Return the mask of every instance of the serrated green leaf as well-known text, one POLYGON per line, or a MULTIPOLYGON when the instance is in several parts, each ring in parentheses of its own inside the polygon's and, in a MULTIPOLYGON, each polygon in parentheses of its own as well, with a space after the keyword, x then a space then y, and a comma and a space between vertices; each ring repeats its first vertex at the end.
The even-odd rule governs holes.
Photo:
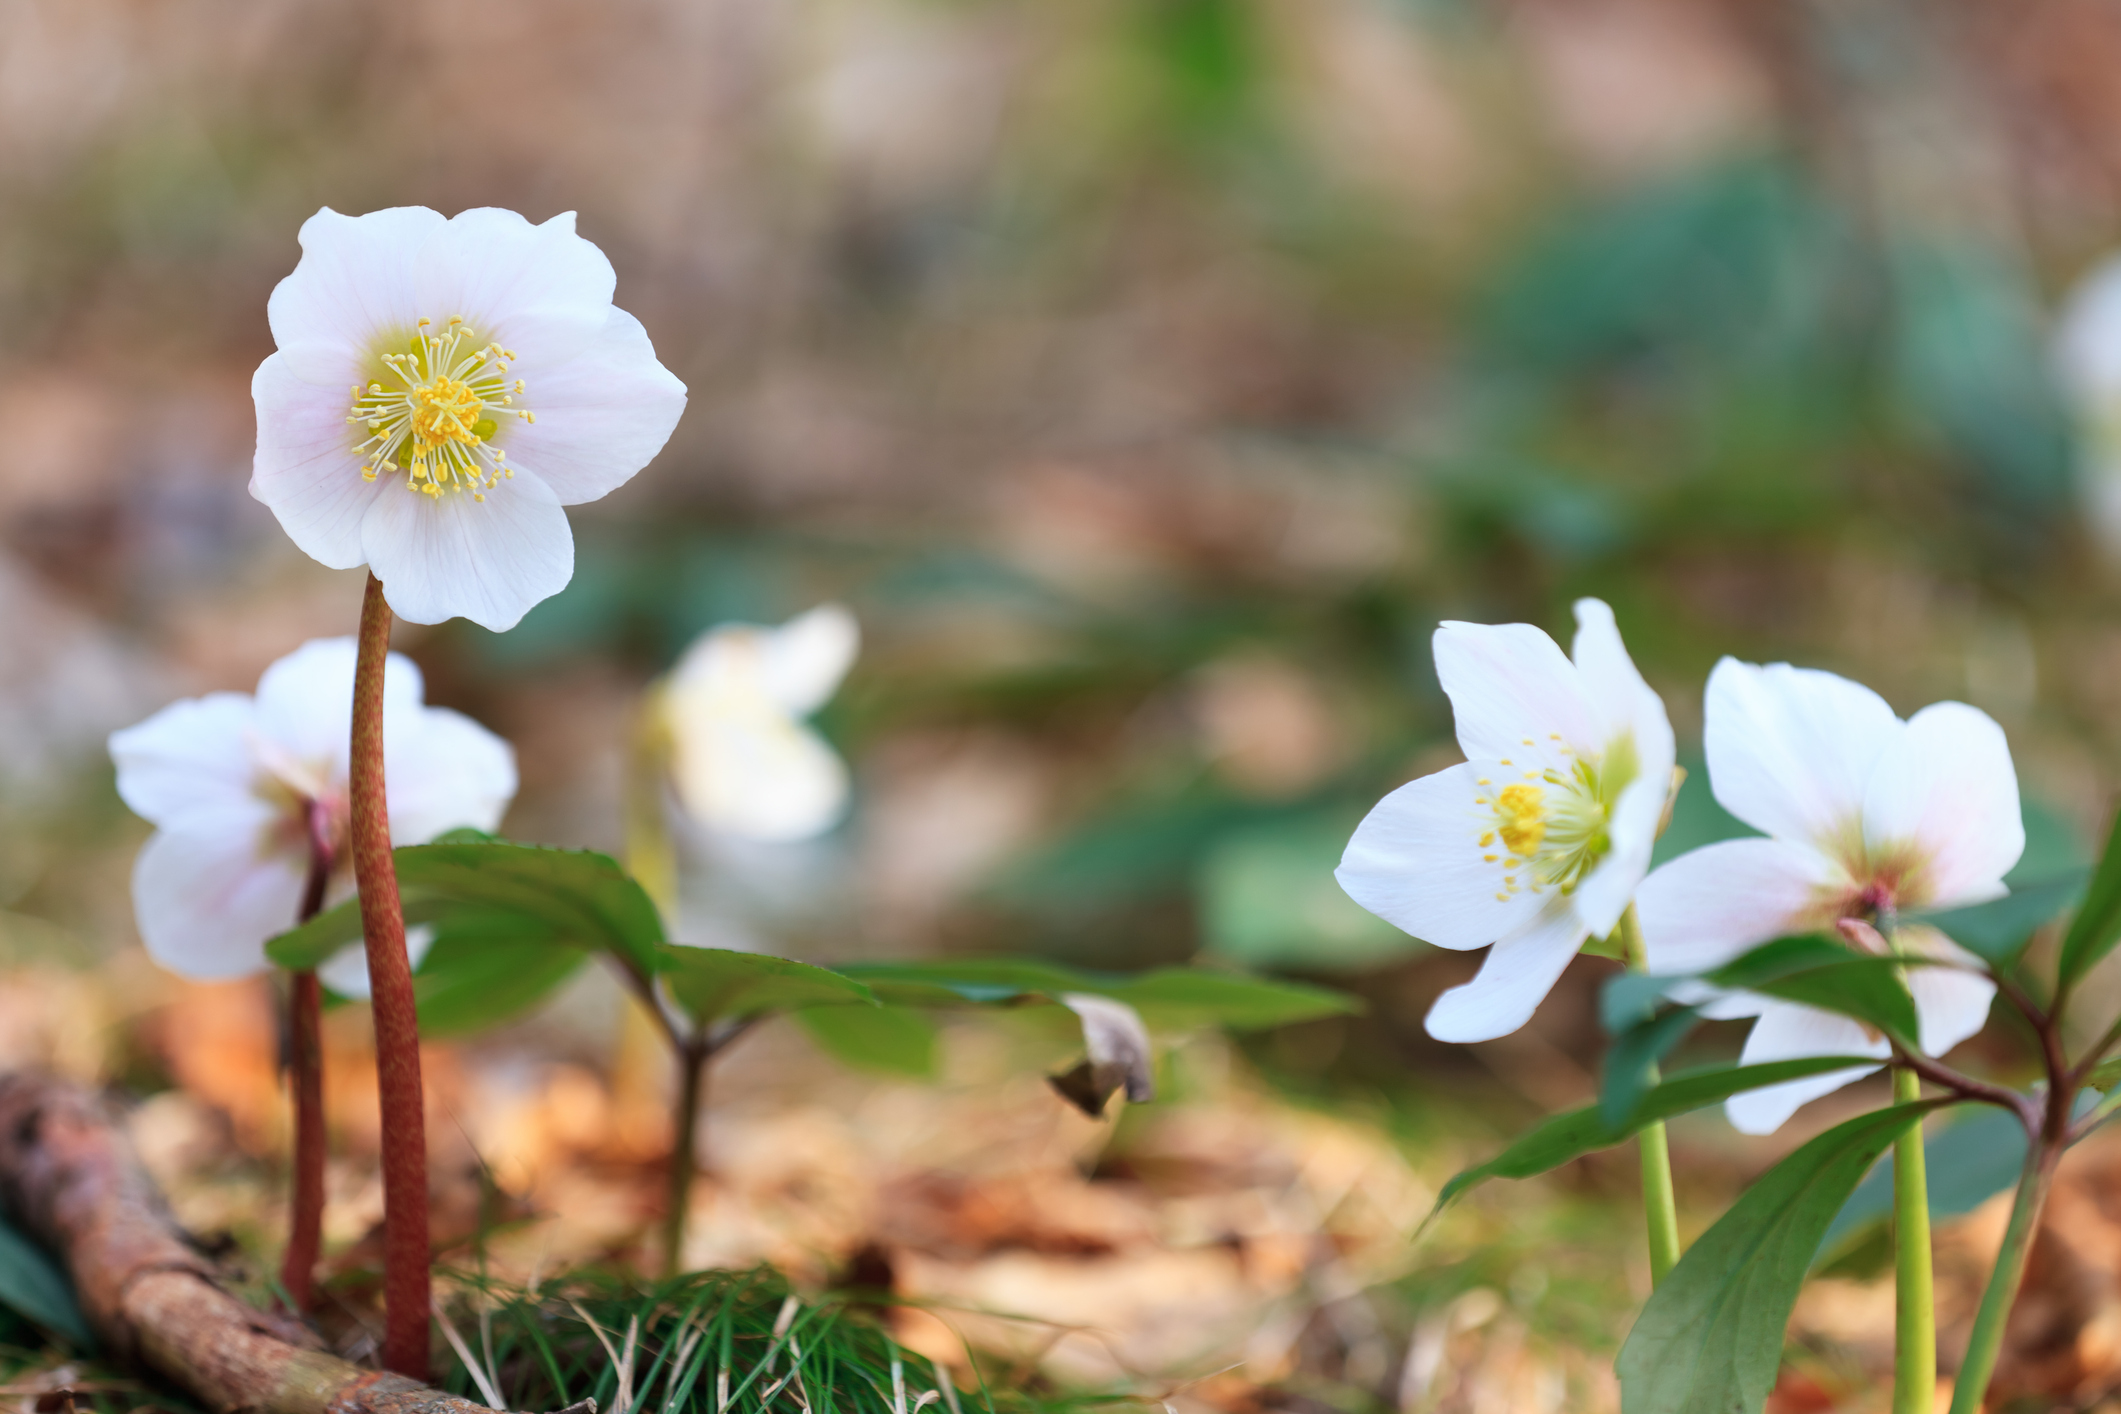
POLYGON ((840 972, 768 954, 667 944, 661 950, 661 972, 673 998, 699 1026, 818 1006, 878 1004, 870 987, 840 972))
POLYGON ((1860 1116, 1817 1137, 1778 1163, 1690 1248, 1643 1308, 1617 1361, 1624 1414, 1733 1414, 1761 1409, 1775 1380, 1790 1312, 1827 1227, 1879 1155, 1913 1122, 1948 1101, 1940 1099, 1897 1106, 1860 1116))
POLYGON ((2115 826, 2109 832, 2106 846, 2086 888, 2084 899, 2063 941, 2058 968, 2058 990, 2067 990, 2121 940, 2121 815, 2117 815, 2115 826))
POLYGON ((1023 1004, 1080 992, 1110 997, 1134 1007, 1152 1026, 1173 1027, 1219 1024, 1239 1029, 1260 1029, 1360 1010, 1361 1002, 1348 994, 1314 986, 1195 968, 1164 968, 1136 974, 1118 974, 1078 969, 1040 959, 970 958, 907 962, 851 964, 841 970, 870 984, 887 1004, 920 1007, 1023 1004))
POLYGON ((841 1061, 857 1068, 922 1078, 932 1077, 935 1068, 936 1026, 918 1011, 896 1006, 832 1006, 795 1011, 794 1018, 821 1048, 841 1061))
POLYGON ((64 1337, 81 1351, 93 1350, 95 1343, 77 1303, 70 1282, 46 1254, 4 1221, 0 1221, 0 1303, 47 1331, 64 1337))
POLYGON ((1928 924, 1995 966, 2006 966, 2015 960, 2037 930, 2069 909, 2084 895, 2091 871, 2075 870, 2041 882, 2017 886, 2004 898, 1963 908, 1906 914, 1906 922, 1928 924))
POLYGON ((1648 1123, 1704 1107, 1745 1091, 1853 1066, 1876 1068, 1880 1063, 1873 1057, 1806 1057, 1753 1066, 1709 1067, 1674 1075, 1650 1091, 1624 1124, 1608 1124, 1597 1104, 1552 1117, 1510 1145, 1494 1159, 1454 1176, 1441 1190, 1437 1203, 1438 1209, 1469 1188, 1490 1178, 1523 1178, 1542 1173, 1589 1152, 1618 1144, 1648 1123))

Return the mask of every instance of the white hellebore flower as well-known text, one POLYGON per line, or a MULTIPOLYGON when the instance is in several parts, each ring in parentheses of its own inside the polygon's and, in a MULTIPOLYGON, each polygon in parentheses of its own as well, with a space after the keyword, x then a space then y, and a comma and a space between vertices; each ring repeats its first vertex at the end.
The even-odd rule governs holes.
POLYGON ((1433 640, 1438 677, 1453 706, 1459 743, 1468 761, 1404 785, 1380 802, 1358 827, 1335 877, 1360 905, 1434 945, 1461 950, 1493 945, 1475 980, 1443 994, 1426 1017, 1431 1036, 1458 1043, 1496 1038, 1522 1026, 1587 939, 1613 932, 1647 870, 1674 768, 1674 741, 1664 706, 1632 665, 1607 604, 1588 598, 1575 604, 1578 627, 1573 662, 1536 626, 1443 622, 1433 640))
MULTIPOLYGON (((309 642, 265 670, 254 696, 225 691, 179 701, 109 738, 119 793, 129 807, 157 827, 135 862, 133 894, 138 926, 151 957, 172 971, 201 982, 244 977, 269 967, 263 943, 296 924, 312 862, 312 839, 329 852, 327 903, 353 892, 351 861, 347 848, 348 762, 356 642, 341 638, 309 642)), ((498 824, 518 784, 509 744, 458 712, 424 706, 421 673, 409 660, 393 653, 386 661, 384 700, 388 810, 394 844, 420 843, 462 825, 489 830, 498 824)), ((356 948, 320 968, 335 991, 365 995, 365 960, 356 948)))
POLYGON ((748 839, 781 842, 809 839, 835 826, 846 808, 850 785, 846 765, 818 733, 800 721, 828 700, 855 658, 860 632, 853 615, 836 603, 815 608, 777 628, 732 623, 711 629, 690 647, 671 674, 665 702, 678 798, 689 815, 713 829, 748 839))
POLYGON ((685 386, 659 364, 641 323, 612 304, 616 274, 599 248, 575 234, 572 212, 534 226, 513 211, 474 208, 449 219, 424 207, 401 207, 349 218, 325 207, 301 228, 302 259, 272 294, 267 311, 277 349, 252 379, 259 433, 251 488, 302 550, 333 569, 369 565, 397 616, 424 624, 461 616, 500 632, 570 581, 574 546, 563 506, 599 499, 629 479, 663 448, 685 405, 685 386))
POLYGON ((2069 294, 2059 318, 2054 341, 2055 372, 2075 411, 2080 445, 2080 488, 2098 541, 2110 556, 2121 559, 2121 255, 2108 258, 2083 277, 2069 294))
MULTIPOLYGON (((1900 911, 1973 905, 2008 893, 2002 880, 2025 846, 2017 782, 2004 732, 1986 713, 1957 702, 1934 703, 1903 723, 1877 693, 1831 673, 1779 664, 1761 667, 1726 658, 1712 671, 1705 698, 1705 749, 1713 794, 1726 810, 1768 837, 1728 840, 1690 852, 1653 872, 1637 897, 1649 968, 1664 975, 1709 970, 1776 936, 1834 929, 1841 919, 1877 920, 1886 927, 1900 911)), ((1928 926, 1902 926, 1896 946, 1945 961, 1907 969, 1925 1053, 1940 1055, 1982 1028, 1995 990, 1974 957, 1928 926)), ((1745 1065, 1818 1055, 1890 1056, 1889 1043, 1852 1019, 1798 1004, 1743 993, 1711 1000, 1705 1014, 1724 1018, 1758 1015, 1741 1056, 1745 1065)), ((1772 1133, 1798 1106, 1878 1069, 1864 1065, 1741 1094, 1725 1104, 1732 1123, 1746 1133, 1772 1133)))

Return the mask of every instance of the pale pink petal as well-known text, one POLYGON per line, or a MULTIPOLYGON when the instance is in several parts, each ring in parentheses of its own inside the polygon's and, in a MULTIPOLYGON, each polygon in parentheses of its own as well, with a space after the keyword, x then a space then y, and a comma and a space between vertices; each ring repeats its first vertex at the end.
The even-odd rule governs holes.
POLYGON ((261 362, 252 383, 258 430, 250 493, 270 509, 299 548, 330 568, 352 568, 362 563, 361 523, 370 506, 390 480, 387 474, 373 483, 362 476, 363 459, 352 450, 358 441, 346 420, 352 402, 348 382, 320 385, 299 380, 281 353, 261 362))
POLYGON ((276 812, 258 791, 260 771, 252 749, 256 717, 251 699, 239 693, 221 692, 170 704, 142 722, 111 734, 109 741, 119 795, 134 812, 157 826, 244 835, 267 826, 276 812))
POLYGON ((1521 932, 1497 942, 1488 952, 1474 980, 1442 993, 1427 1015, 1425 1026, 1431 1036, 1445 1042, 1466 1043, 1489 1040, 1511 1033, 1526 1023, 1588 936, 1571 910, 1555 905, 1521 932))
POLYGON ((1488 834, 1495 828, 1493 809, 1476 802, 1492 793, 1480 784, 1482 768, 1470 763, 1451 767, 1398 788, 1377 804, 1355 830, 1334 877, 1357 904, 1413 935, 1438 946, 1458 950, 1477 948, 1525 929, 1552 895, 1533 894, 1527 886, 1511 892, 1501 860, 1508 853, 1488 834))
POLYGON ((369 361, 385 336, 409 334, 421 312, 416 302, 416 276, 424 246, 445 224, 440 214, 424 207, 398 207, 349 218, 326 207, 307 220, 299 233, 303 254, 294 271, 278 284, 268 302, 268 318, 276 344, 294 377, 329 390, 344 403, 351 384, 367 376, 369 361))
POLYGON ((164 830, 152 836, 136 860, 132 885, 136 918, 146 950, 161 966, 195 981, 219 981, 251 975, 269 967, 262 945, 270 938, 295 926, 307 863, 294 855, 263 853, 259 836, 220 831, 202 834, 164 830))
POLYGON ((1881 756, 1870 779, 1863 806, 1863 839, 1873 862, 1889 866, 1903 860, 1914 870, 1918 897, 1904 900, 1904 906, 1969 904, 2003 896, 2002 876, 2017 862, 2025 844, 2017 780, 2004 732, 1987 714, 1964 704, 1944 701, 1919 711, 1881 756))
POLYGON ((1725 658, 1713 669, 1706 692, 1704 744, 1714 797, 1733 815, 1769 835, 1829 849, 1856 828, 1869 779, 1880 756, 1902 728, 1886 702, 1868 688, 1830 673, 1778 664, 1761 667, 1725 658))
POLYGON ((521 357, 513 372, 529 381, 550 377, 562 364, 587 350, 605 329, 617 278, 609 261, 595 245, 575 234, 575 213, 568 212, 535 226, 516 212, 495 208, 464 210, 432 233, 420 253, 415 289, 421 314, 442 325, 459 316, 470 326, 478 343, 495 342, 521 357))
MULTIPOLYGON (((1890 1056, 1890 1045, 1881 1038, 1873 1040, 1859 1023, 1836 1014, 1779 1000, 1762 1011, 1742 1050, 1742 1066, 1815 1056, 1890 1056)), ((1724 1105, 1731 1124, 1745 1134, 1763 1135, 1774 1132, 1802 1105, 1875 1072, 1879 1066, 1859 1066, 1824 1073, 1732 1096, 1724 1105)))
POLYGON ((1825 893, 1846 881, 1838 865, 1807 846, 1779 840, 1754 838, 1719 842, 1684 854, 1653 871, 1635 895, 1650 972, 1666 975, 1702 972, 1721 966, 1761 943, 1818 925, 1811 916, 1825 893))
POLYGON ((465 827, 491 832, 498 827, 517 789, 516 756, 508 743, 469 717, 448 709, 417 707, 386 723, 386 767, 389 817, 393 842, 400 845, 426 842, 451 829, 465 827))
POLYGON ((431 624, 462 616, 498 633, 512 628, 532 606, 565 588, 573 573, 573 541, 564 511, 552 492, 525 470, 476 501, 467 493, 446 493, 434 498, 396 484, 372 506, 363 526, 363 545, 371 569, 383 583, 387 600, 397 615, 413 623, 431 624))
POLYGON ((535 472, 568 505, 597 500, 631 478, 662 450, 687 404, 685 386, 658 361, 641 323, 625 311, 607 307, 603 332, 582 354, 548 372, 526 365, 526 388, 518 402, 536 413, 534 424, 503 416, 496 440, 513 460, 535 472))
POLYGON ((1483 625, 1446 620, 1433 637, 1438 679, 1453 705, 1458 741, 1469 760, 1518 761, 1517 753, 1528 748, 1540 752, 1539 763, 1567 765, 1558 748, 1595 752, 1603 749, 1599 719, 1589 701, 1576 668, 1547 634, 1527 624, 1483 625))

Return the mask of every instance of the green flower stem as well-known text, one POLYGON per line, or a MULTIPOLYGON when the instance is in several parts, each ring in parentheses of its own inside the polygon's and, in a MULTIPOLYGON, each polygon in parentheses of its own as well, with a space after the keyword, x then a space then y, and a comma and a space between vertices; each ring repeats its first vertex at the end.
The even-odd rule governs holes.
MULTIPOLYGON (((1661 1120, 1642 1127, 1638 1137, 1641 1161, 1643 1194, 1653 1286, 1660 1283, 1677 1263, 1681 1253, 1666 1128, 1661 1120)), ((1647 970, 1645 948, 1635 908, 1631 902, 1618 926, 1625 965, 1636 972, 1647 970)), ((1651 1067, 1650 1084, 1656 1084, 1659 1077, 1655 1066, 1651 1067)))
POLYGON ((669 1167, 669 1189, 662 1236, 664 1275, 671 1278, 681 1272, 692 1184, 696 1170, 699 1114, 704 1098, 706 1071, 711 1057, 704 1045, 689 1044, 679 1049, 677 1058, 680 1070, 677 1107, 674 1113, 674 1140, 669 1167))
MULTIPOLYGON (((1901 1134, 1894 1146, 1894 1233, 1896 1260, 1895 1378, 1892 1414, 1933 1414, 1936 1379, 1936 1331, 1931 1240, 1922 1125, 1915 1123, 1901 1134)), ((1920 1078, 1904 1066, 1893 1071, 1894 1101, 1904 1103, 1921 1099, 1920 1078)))
POLYGON ((2040 1216, 2049 1191, 2060 1154, 2059 1147, 2036 1139, 2021 1175, 2006 1233, 1976 1316, 1968 1347, 1955 1386, 1951 1414, 1980 1414, 2000 1351, 2008 1318, 2021 1283, 2040 1216))

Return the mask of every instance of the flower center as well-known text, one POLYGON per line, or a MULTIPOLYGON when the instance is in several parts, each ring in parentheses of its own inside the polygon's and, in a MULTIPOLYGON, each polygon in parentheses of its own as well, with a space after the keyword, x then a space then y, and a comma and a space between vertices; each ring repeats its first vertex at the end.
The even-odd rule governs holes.
POLYGON ((406 488, 438 499, 445 490, 470 494, 476 502, 514 473, 505 464, 506 452, 491 445, 503 415, 535 423, 534 412, 513 406, 525 383, 507 376, 514 353, 492 342, 476 345, 472 328, 455 316, 440 333, 431 332, 432 321, 421 318, 404 351, 383 353, 379 360, 385 377, 352 386, 352 407, 347 422, 365 429, 367 436, 354 449, 363 457, 362 478, 374 482, 379 472, 404 472, 406 488))
POLYGON ((1616 799, 1637 773, 1632 740, 1618 739, 1596 763, 1583 757, 1554 736, 1543 750, 1527 739, 1527 755, 1487 763, 1490 773, 1476 778, 1482 792, 1474 798, 1484 815, 1479 842, 1485 862, 1499 865, 1503 883, 1495 898, 1505 902, 1523 890, 1538 894, 1551 887, 1567 896, 1610 851, 1609 818, 1616 799), (1502 770, 1519 777, 1507 784, 1496 785, 1502 770))

